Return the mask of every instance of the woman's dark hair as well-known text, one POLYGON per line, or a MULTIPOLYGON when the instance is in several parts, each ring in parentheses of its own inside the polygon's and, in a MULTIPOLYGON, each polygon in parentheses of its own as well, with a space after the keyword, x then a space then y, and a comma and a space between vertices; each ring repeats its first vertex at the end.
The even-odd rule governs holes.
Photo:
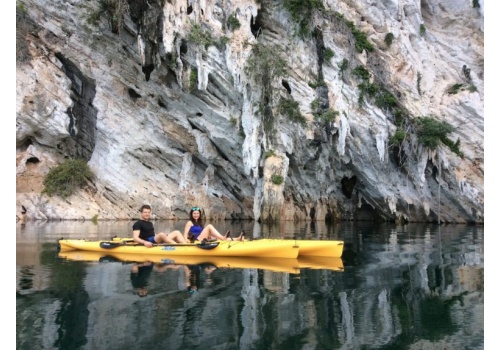
POLYGON ((194 225, 203 227, 203 215, 201 209, 197 207, 192 207, 189 213, 189 216, 190 220, 194 225), (200 213, 200 217, 197 223, 193 217, 193 212, 195 211, 199 211, 200 213))

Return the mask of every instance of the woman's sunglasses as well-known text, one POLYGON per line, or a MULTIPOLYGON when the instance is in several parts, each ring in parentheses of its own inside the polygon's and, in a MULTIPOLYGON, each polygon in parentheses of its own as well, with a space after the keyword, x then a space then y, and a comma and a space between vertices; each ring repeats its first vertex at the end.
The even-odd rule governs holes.
POLYGON ((200 211, 200 208, 198 207, 192 207, 191 210, 194 211, 200 211))

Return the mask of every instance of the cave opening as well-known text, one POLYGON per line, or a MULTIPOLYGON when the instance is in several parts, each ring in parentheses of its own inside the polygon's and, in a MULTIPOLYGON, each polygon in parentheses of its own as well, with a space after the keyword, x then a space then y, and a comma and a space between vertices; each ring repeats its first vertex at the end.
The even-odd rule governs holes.
POLYGON ((282 80, 282 86, 287 90, 288 94, 291 94, 291 88, 289 84, 286 80, 282 80))
POLYGON ((341 186, 342 192, 347 198, 351 199, 353 191, 357 183, 357 177, 355 176, 349 178, 345 176, 344 176, 341 181, 341 186))
POLYGON ((263 29, 262 16, 259 11, 257 14, 258 15, 254 18, 253 16, 251 17, 250 26, 251 31, 255 38, 259 38, 258 37, 262 32, 263 29))

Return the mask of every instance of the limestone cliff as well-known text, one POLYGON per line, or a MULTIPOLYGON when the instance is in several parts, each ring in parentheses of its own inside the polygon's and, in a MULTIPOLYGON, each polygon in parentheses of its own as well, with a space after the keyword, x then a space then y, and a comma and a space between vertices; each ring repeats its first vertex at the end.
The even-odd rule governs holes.
POLYGON ((210 219, 300 220, 392 220, 462 222, 482 223, 484 219, 484 126, 483 1, 455 0, 312 1, 242 0, 22 0, 17 2, 17 63, 16 140, 17 207, 25 206, 31 219, 135 219, 140 204, 151 203, 157 218, 185 218, 191 205, 201 206, 210 219), (43 177, 52 168, 68 158, 85 158, 96 177, 88 186, 66 199, 42 195, 43 177), (454 127, 445 141, 432 148, 421 141, 420 117, 429 117, 454 127))

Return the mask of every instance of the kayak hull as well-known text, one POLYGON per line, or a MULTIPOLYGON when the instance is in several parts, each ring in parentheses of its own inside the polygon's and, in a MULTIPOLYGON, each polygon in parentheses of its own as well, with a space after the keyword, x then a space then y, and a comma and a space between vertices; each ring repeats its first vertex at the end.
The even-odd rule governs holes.
POLYGON ((277 272, 283 272, 295 274, 299 274, 301 269, 323 269, 335 271, 344 271, 342 259, 338 258, 312 257, 284 258, 239 257, 235 257, 213 256, 209 257, 201 256, 174 256, 168 257, 157 254, 132 254, 109 252, 101 252, 77 250, 60 252, 59 257, 69 260, 76 261, 101 262, 120 262, 141 263, 148 262, 160 264, 165 264, 174 266, 179 265, 202 265, 206 264, 214 266, 218 268, 241 269, 259 269, 277 272))
POLYGON ((210 249, 204 249, 198 244, 179 244, 157 245, 150 248, 134 243, 116 244, 116 247, 108 248, 102 248, 101 243, 109 243, 109 241, 93 241, 81 239, 61 239, 59 242, 60 251, 63 252, 74 250, 131 254, 140 254, 170 256, 205 256, 249 257, 286 258, 297 258, 300 249, 291 242, 277 240, 271 243, 262 241, 219 241, 217 247, 210 249))
MULTIPOLYGON (((299 248, 298 256, 313 256, 322 257, 341 258, 343 252, 344 242, 337 240, 311 240, 289 239, 278 239, 256 239, 249 241, 244 241, 245 243, 252 242, 260 242, 271 246, 275 246, 285 243, 299 248)), ((120 242, 128 239, 126 238, 114 237, 112 240, 115 242, 120 242)), ((258 257, 263 255, 254 255, 258 257)))
POLYGON ((274 244, 277 242, 288 242, 295 245, 299 247, 299 256, 310 256, 325 257, 340 258, 342 255, 344 245, 344 241, 332 240, 304 240, 282 239, 260 239, 257 241, 262 241, 267 242, 270 244, 274 244))

